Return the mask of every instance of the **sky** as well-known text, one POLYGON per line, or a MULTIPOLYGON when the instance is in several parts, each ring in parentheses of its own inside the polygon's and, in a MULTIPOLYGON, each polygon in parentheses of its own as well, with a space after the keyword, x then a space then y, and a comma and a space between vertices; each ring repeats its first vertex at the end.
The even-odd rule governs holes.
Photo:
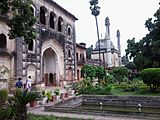
MULTIPOLYGON (((145 28, 145 21, 149 18, 153 18, 154 13, 156 12, 159 7, 159 4, 160 0, 99 0, 98 6, 100 7, 100 13, 98 17, 96 18, 98 19, 99 35, 100 39, 105 37, 105 31, 106 27, 105 26, 105 18, 108 16, 110 20, 110 36, 113 43, 116 48, 117 48, 117 39, 116 35, 117 29, 119 29, 121 34, 120 38, 121 42, 121 56, 125 55, 125 50, 127 47, 127 41, 128 39, 132 39, 134 36, 136 39, 136 41, 138 41, 144 37, 148 32, 147 28, 145 28)), ((76 24, 76 42, 78 43, 82 42, 86 43, 86 47, 91 47, 89 46, 93 45, 95 49, 95 45, 98 39, 97 38, 97 34, 95 18, 91 13, 90 9, 89 8, 90 6, 89 1, 91 0, 53 0, 57 3, 71 13, 78 18, 78 19, 75 24, 76 24)))

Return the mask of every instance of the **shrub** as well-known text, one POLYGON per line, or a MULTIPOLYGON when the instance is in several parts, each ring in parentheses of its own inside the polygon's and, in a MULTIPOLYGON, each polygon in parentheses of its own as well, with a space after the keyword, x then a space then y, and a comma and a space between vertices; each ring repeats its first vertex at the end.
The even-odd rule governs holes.
POLYGON ((140 76, 145 84, 150 87, 150 91, 155 91, 160 85, 160 68, 146 68, 148 69, 143 69, 145 70, 141 71, 140 76))
POLYGON ((50 91, 48 91, 44 94, 46 95, 48 100, 51 100, 52 98, 52 92, 50 91))
POLYGON ((79 87, 78 92, 80 94, 89 94, 102 95, 106 95, 110 94, 112 87, 111 85, 99 85, 99 84, 95 86, 91 85, 93 84, 86 85, 88 84, 84 85, 82 86, 84 87, 79 87))
POLYGON ((7 100, 8 96, 8 91, 6 89, 2 89, 1 91, 0 89, 0 102, 5 102, 7 100))
POLYGON ((55 96, 56 95, 60 95, 60 91, 57 87, 54 91, 55 96))

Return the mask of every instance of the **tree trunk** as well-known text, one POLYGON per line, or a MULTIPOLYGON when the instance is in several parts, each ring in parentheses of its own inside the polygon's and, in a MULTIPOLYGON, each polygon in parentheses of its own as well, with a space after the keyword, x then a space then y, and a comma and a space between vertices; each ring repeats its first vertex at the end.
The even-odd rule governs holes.
POLYGON ((26 105, 22 106, 19 106, 17 109, 17 113, 16 114, 17 120, 27 120, 27 109, 26 105))

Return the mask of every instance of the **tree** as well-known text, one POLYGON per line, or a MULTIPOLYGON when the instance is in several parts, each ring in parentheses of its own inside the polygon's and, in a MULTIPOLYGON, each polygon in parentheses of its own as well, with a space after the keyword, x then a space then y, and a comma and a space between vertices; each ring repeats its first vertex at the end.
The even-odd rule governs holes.
POLYGON ((124 66, 127 68, 132 70, 136 69, 136 67, 134 63, 133 62, 129 62, 124 66))
POLYGON ((96 76, 96 70, 94 66, 90 65, 86 65, 82 67, 81 71, 82 73, 86 78, 89 77, 91 78, 92 81, 94 79, 92 78, 96 76))
POLYGON ((9 8, 9 0, 1 0, 0 3, 0 13, 3 14, 7 14, 9 10, 10 6, 9 8))
POLYGON ((17 37, 24 37, 24 40, 27 44, 31 42, 30 41, 36 38, 36 29, 32 26, 34 26, 36 21, 36 17, 34 17, 33 12, 32 14, 31 7, 32 1, 30 0, 25 1, 21 0, 11 0, 13 1, 8 0, 4 0, 0 2, 0 12, 2 13, 6 13, 6 15, 9 11, 9 7, 10 8, 13 16, 11 19, 9 19, 8 25, 10 29, 9 32, 9 38, 12 39, 13 39, 17 37))
POLYGON ((160 85, 160 68, 146 68, 148 69, 144 69, 142 72, 141 70, 140 76, 145 84, 149 86, 150 87, 150 91, 155 91, 160 85))
POLYGON ((96 76, 98 79, 100 84, 100 80, 103 80, 105 76, 105 71, 103 67, 99 66, 97 67, 96 68, 96 76))
POLYGON ((93 80, 93 77, 99 78, 98 79, 99 84, 101 79, 102 81, 105 76, 105 72, 103 68, 103 67, 100 66, 86 65, 82 67, 81 71, 82 75, 83 75, 87 78, 88 77, 92 78, 90 79, 93 80))
POLYGON ((118 67, 112 68, 114 69, 110 71, 110 74, 113 75, 114 79, 115 77, 115 81, 117 81, 120 85, 120 83, 124 81, 122 80, 126 77, 128 77, 128 73, 129 73, 128 69, 125 67, 122 66, 118 67))
POLYGON ((138 70, 141 70, 145 68, 154 67, 160 67, 160 8, 159 8, 154 15, 155 19, 153 21, 150 17, 145 23, 145 27, 148 29, 149 33, 138 42, 135 42, 135 38, 132 39, 127 41, 127 49, 124 51, 126 51, 126 55, 129 56, 130 59, 133 59, 133 61, 135 64, 138 70))
POLYGON ((123 56, 122 56, 121 60, 123 65, 126 65, 129 61, 127 56, 125 55, 123 56))
POLYGON ((30 102, 36 100, 36 99, 41 97, 40 94, 40 93, 33 91, 29 92, 21 90, 22 89, 17 89, 15 93, 14 94, 14 104, 13 109, 15 109, 15 116, 17 120, 27 120, 27 107, 26 105, 30 102))

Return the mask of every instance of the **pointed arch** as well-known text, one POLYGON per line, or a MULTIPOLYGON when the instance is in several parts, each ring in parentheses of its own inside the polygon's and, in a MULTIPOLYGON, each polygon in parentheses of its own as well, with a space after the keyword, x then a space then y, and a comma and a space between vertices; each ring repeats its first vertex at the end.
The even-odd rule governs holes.
POLYGON ((69 67, 68 70, 68 79, 69 81, 73 81, 73 71, 72 67, 69 67))
POLYGON ((56 86, 56 73, 57 75, 56 69, 57 59, 57 55, 54 50, 50 47, 46 49, 43 53, 43 67, 44 81, 46 84, 47 85, 51 85, 56 86))
POLYGON ((28 64, 27 67, 27 76, 31 76, 32 80, 32 83, 36 83, 36 70, 37 68, 35 64, 28 64))

